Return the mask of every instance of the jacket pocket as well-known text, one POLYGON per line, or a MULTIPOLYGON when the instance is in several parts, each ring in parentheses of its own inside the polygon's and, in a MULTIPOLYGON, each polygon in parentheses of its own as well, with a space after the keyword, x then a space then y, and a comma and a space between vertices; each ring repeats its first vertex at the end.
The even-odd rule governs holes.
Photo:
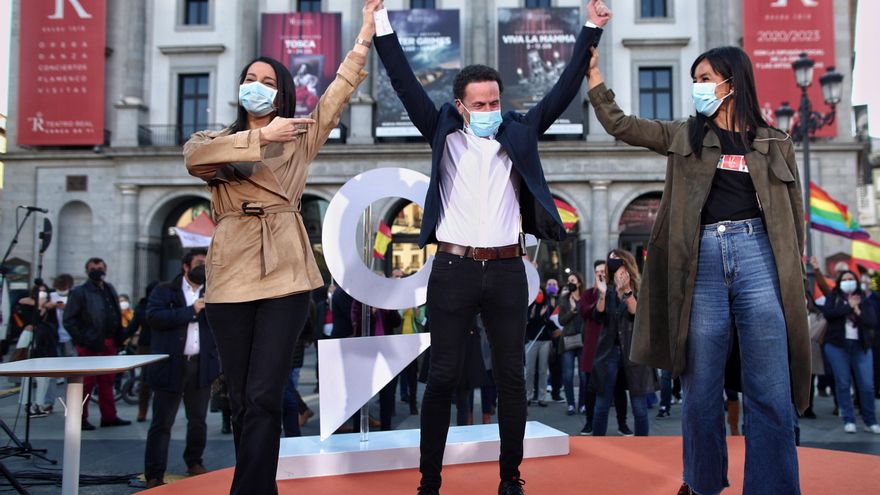
POLYGON ((795 179, 793 175, 784 161, 776 160, 772 160, 769 167, 773 175, 779 180, 784 183, 791 183, 795 181, 795 179))
POLYGON ((210 264, 214 266, 225 266, 225 260, 223 255, 224 247, 225 233, 226 229, 222 227, 222 221, 220 226, 218 225, 211 240, 208 255, 210 260, 210 264))

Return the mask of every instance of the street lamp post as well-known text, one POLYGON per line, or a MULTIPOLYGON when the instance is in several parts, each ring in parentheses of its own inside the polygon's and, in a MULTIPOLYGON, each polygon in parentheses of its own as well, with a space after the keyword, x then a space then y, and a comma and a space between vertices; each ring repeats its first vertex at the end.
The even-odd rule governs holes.
POLYGON ((835 71, 834 67, 829 67, 826 74, 820 77, 824 100, 830 108, 829 112, 824 115, 813 111, 811 101, 808 95, 808 88, 812 85, 814 61, 807 57, 806 53, 801 53, 799 58, 792 64, 797 84, 801 91, 801 96, 798 112, 799 121, 796 127, 792 128, 792 123, 795 112, 786 101, 775 113, 778 128, 791 135, 793 140, 802 144, 803 161, 804 165, 803 182, 804 207, 806 218, 806 253, 808 274, 812 281, 812 270, 810 262, 812 256, 810 192, 811 176, 810 153, 810 140, 818 130, 834 122, 836 115, 836 106, 841 100, 843 75, 835 71))

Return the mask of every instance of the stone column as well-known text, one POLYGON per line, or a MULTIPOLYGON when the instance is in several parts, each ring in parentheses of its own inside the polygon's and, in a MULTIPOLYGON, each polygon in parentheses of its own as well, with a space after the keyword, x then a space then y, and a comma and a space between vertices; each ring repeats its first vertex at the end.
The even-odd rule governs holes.
POLYGON ((347 140, 347 144, 374 144, 373 131, 373 112, 375 101, 369 94, 359 92, 350 100, 350 133, 347 140))
POLYGON ((134 297, 133 292, 135 281, 135 267, 136 245, 138 232, 138 210, 139 186, 135 184, 118 184, 118 188, 122 196, 122 209, 118 218, 119 230, 119 236, 117 244, 117 254, 116 259, 119 266, 109 268, 114 274, 112 282, 120 293, 126 293, 134 297))
POLYGON ((611 181, 605 180, 594 180, 589 182, 592 188, 592 221, 591 228, 592 248, 590 261, 605 258, 610 248, 609 240, 610 228, 609 222, 608 195, 608 189, 611 181))

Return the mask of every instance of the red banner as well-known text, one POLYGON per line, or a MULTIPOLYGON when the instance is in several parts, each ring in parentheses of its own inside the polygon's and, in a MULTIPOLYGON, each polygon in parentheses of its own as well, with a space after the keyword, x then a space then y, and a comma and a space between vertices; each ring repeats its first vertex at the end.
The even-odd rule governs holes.
MULTIPOLYGON (((786 100, 794 110, 798 109, 801 91, 796 84, 792 63, 804 52, 815 61, 813 85, 807 90, 815 111, 823 112, 827 111, 818 78, 835 65, 834 30, 834 11, 833 0, 743 0, 744 36, 744 47, 754 65, 759 103, 764 117, 771 125, 775 125, 775 110, 786 100)), ((832 137, 837 135, 837 126, 827 126, 816 133, 817 136, 832 137)))
POLYGON ((85 145, 102 144, 104 140, 105 4, 105 0, 29 0, 20 2, 20 57, 17 144, 22 145, 85 145))

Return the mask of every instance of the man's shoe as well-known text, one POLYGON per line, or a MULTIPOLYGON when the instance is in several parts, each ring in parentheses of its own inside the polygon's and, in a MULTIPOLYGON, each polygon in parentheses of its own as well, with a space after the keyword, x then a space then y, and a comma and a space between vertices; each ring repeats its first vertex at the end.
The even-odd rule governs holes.
POLYGON ((844 431, 847 433, 856 433, 857 429, 855 423, 846 423, 844 426, 844 431))
POLYGON ((693 495, 694 493, 687 484, 682 484, 682 485, 677 495, 693 495))
POLYGON ((657 416, 656 414, 656 419, 662 419, 670 416, 670 410, 664 407, 660 407, 657 416))
POLYGON ((590 421, 588 421, 584 426, 580 432, 580 435, 584 436, 588 436, 592 435, 592 425, 590 421))
POLYGON ((208 473, 208 470, 201 464, 195 464, 188 467, 187 470, 187 474, 190 476, 196 476, 208 473))
POLYGON ((513 478, 515 479, 502 481, 499 485, 498 494, 501 495, 524 495, 524 491, 522 487, 526 482, 520 478, 513 478))
POLYGON ((417 495, 439 495, 439 489, 437 488, 432 488, 422 487, 420 486, 417 490, 417 495))
POLYGON ((865 426, 865 431, 871 433, 880 435, 880 424, 876 424, 869 426, 865 426))
POLYGON ((148 489, 157 488, 157 487, 165 485, 165 484, 164 480, 160 479, 151 479, 146 482, 146 488, 148 489))
POLYGON ((85 419, 82 420, 81 429, 83 431, 91 431, 96 429, 95 426, 90 423, 85 419))
POLYGON ((634 435, 633 431, 629 429, 629 427, 625 424, 621 425, 620 425, 618 429, 618 433, 622 436, 629 437, 634 436, 634 435))
POLYGON ((810 419, 817 419, 817 417, 812 408, 807 408, 809 409, 806 409, 803 415, 803 418, 810 419))
POLYGON ((567 408, 567 415, 569 416, 573 416, 575 413, 575 407, 571 405, 570 404, 567 408))
POLYGON ((131 425, 131 421, 121 419, 117 417, 112 420, 107 421, 101 420, 101 427, 111 427, 131 425))
POLYGON ((539 400, 538 403, 537 401, 538 406, 543 407, 548 407, 548 404, 544 401, 539 400))

